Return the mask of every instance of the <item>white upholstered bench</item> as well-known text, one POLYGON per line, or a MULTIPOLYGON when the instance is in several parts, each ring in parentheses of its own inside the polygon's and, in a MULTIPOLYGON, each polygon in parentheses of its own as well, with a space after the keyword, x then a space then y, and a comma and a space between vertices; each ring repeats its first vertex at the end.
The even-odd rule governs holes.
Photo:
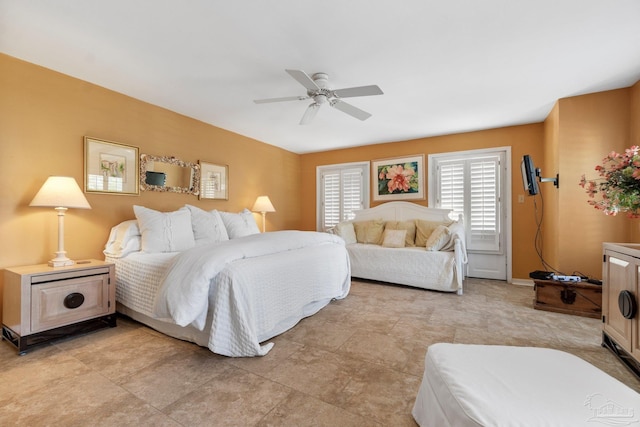
POLYGON ((640 425, 640 394, 582 359, 561 351, 543 348, 473 345, 440 343, 429 346, 425 359, 425 371, 412 414, 421 427, 468 426, 559 426, 640 425))

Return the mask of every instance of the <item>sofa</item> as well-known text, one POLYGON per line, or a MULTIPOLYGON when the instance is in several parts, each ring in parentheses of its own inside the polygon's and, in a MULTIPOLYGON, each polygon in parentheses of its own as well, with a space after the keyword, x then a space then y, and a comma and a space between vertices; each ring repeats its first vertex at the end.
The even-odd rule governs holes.
POLYGON ((372 208, 356 211, 354 220, 342 222, 330 230, 344 239, 350 260, 352 277, 447 292, 455 292, 462 296, 467 259, 464 224, 461 217, 454 221, 449 216, 451 210, 431 208, 407 202, 388 202, 372 208))

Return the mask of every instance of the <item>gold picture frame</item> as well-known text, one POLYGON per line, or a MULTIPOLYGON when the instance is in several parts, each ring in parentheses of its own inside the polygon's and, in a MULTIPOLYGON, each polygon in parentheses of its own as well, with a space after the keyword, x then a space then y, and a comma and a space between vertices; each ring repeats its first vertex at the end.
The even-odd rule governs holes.
POLYGON ((372 178, 373 200, 378 201, 415 200, 423 200, 425 196, 424 167, 424 155, 413 155, 404 157, 376 160, 372 161, 372 178))
POLYGON ((228 200, 229 196, 228 173, 228 166, 215 164, 203 161, 199 161, 200 169, 200 184, 199 199, 209 199, 228 200))
POLYGON ((139 195, 138 171, 139 167, 139 151, 138 147, 126 145, 120 143, 84 136, 84 192, 89 193, 133 195, 139 195))

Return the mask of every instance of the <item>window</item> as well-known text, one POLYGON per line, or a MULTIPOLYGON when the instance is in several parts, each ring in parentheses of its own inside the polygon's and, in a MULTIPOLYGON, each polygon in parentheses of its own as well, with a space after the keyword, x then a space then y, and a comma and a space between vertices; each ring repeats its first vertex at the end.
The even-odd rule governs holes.
POLYGON ((452 217, 457 218, 459 214, 463 215, 467 233, 467 250, 476 252, 501 253, 501 212, 500 202, 501 165, 504 161, 504 154, 499 153, 474 154, 433 156, 432 163, 435 173, 435 206, 453 210, 452 217))
POLYGON ((354 211, 369 207, 369 189, 368 185, 369 163, 366 163, 352 163, 317 167, 318 187, 318 211, 317 215, 318 221, 318 230, 325 231, 343 221, 354 219, 354 211))

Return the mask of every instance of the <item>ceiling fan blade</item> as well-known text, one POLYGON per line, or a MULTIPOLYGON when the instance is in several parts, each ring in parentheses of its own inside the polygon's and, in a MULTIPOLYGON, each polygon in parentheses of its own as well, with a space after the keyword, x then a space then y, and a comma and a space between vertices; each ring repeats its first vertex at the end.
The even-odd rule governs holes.
POLYGON ((294 70, 286 69, 285 71, 308 90, 313 91, 317 91, 321 89, 317 85, 304 71, 298 70, 294 70))
POLYGON ((286 101, 301 100, 305 100, 310 98, 306 96, 291 96, 289 97, 274 98, 264 99, 254 100, 254 103, 259 104, 266 103, 281 102, 286 101))
POLYGON ((314 103, 310 104, 308 108, 306 110, 299 124, 304 125, 310 123, 313 119, 317 113, 320 107, 320 105, 314 102, 314 103))
POLYGON ((371 114, 341 100, 334 100, 329 104, 333 107, 337 109, 358 119, 363 121, 369 118, 371 114))
POLYGON ((382 95, 383 93, 381 89, 376 85, 367 85, 369 86, 354 87, 335 90, 333 92, 337 97, 342 98, 363 96, 382 95))

